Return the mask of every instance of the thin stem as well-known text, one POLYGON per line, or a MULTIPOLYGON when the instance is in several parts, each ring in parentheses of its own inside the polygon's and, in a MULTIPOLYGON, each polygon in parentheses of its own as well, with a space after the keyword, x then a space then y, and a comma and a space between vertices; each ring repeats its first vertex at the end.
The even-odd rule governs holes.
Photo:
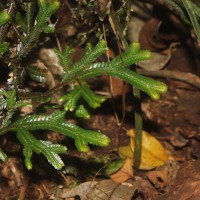
MULTIPOLYGON (((140 92, 138 88, 134 87, 133 90, 133 94, 135 99, 136 99, 134 103, 135 107, 135 134, 136 134, 135 138, 135 142, 134 161, 134 167, 138 169, 141 161, 141 155, 142 137, 142 124, 141 109, 140 96, 140 92)), ((115 28, 115 31, 118 35, 121 40, 125 50, 127 50, 129 46, 127 41, 124 35, 120 24, 118 18, 115 13, 112 7, 110 13, 110 18, 115 28)))

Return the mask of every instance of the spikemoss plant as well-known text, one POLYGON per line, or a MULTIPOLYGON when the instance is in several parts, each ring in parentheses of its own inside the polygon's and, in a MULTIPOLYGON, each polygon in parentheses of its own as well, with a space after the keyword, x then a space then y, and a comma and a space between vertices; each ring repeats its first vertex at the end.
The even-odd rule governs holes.
MULTIPOLYGON (((51 16, 60 6, 59 1, 53 0, 49 4, 47 0, 38 0, 38 11, 34 1, 30 1, 24 2, 22 7, 23 15, 19 12, 16 12, 14 23, 18 25, 18 32, 23 33, 18 37, 19 42, 14 56, 12 51, 12 60, 8 63, 11 67, 11 78, 9 79, 7 87, 1 89, 0 94, 0 108, 2 119, 0 130, 0 136, 7 133, 16 134, 19 141, 23 146, 23 151, 25 158, 25 165, 29 171, 32 167, 31 157, 33 152, 44 155, 50 163, 57 169, 60 169, 65 165, 58 154, 66 153, 67 148, 59 144, 53 144, 49 141, 41 140, 35 137, 32 131, 39 130, 49 130, 58 132, 74 139, 75 145, 79 151, 86 152, 89 150, 89 144, 105 147, 109 145, 110 139, 102 133, 96 131, 86 130, 74 124, 67 122, 65 117, 69 112, 73 112, 75 116, 87 119, 91 117, 85 106, 81 102, 85 101, 92 108, 97 108, 106 100, 102 97, 97 95, 91 90, 87 80, 88 78, 105 74, 117 77, 133 85, 146 93, 153 99, 158 99, 161 93, 166 92, 167 88, 165 84, 140 75, 127 68, 131 65, 144 60, 150 59, 152 53, 141 49, 139 43, 134 43, 130 44, 129 49, 119 56, 108 62, 94 62, 99 56, 105 53, 108 49, 106 42, 102 39, 94 48, 90 43, 86 47, 86 52, 82 59, 72 64, 71 59, 71 55, 74 50, 68 46, 62 51, 55 50, 60 60, 63 70, 62 80, 60 84, 51 90, 44 93, 31 93, 25 92, 20 88, 19 81, 23 79, 23 73, 21 73, 21 65, 24 58, 28 56, 32 49, 36 45, 40 35, 43 32, 48 33, 54 31, 54 26, 48 23, 51 16), (59 98, 62 105, 61 109, 56 109, 50 114, 41 114, 34 113, 24 116, 20 116, 17 111, 24 106, 31 106, 33 105, 25 100, 29 100, 39 99, 39 101, 42 105, 43 98, 50 98, 53 93, 59 89, 70 84, 74 87, 59 98)), ((45 82, 46 77, 46 73, 35 67, 28 65, 24 67, 26 72, 34 81, 45 82)), ((10 18, 3 10, 0 14, 0 24, 3 28, 10 18)), ((0 149, 0 159, 5 162, 8 156, 0 149)), ((0 55, 2 55, 7 51, 8 57, 10 53, 8 47, 6 48, 0 48, 0 55)))

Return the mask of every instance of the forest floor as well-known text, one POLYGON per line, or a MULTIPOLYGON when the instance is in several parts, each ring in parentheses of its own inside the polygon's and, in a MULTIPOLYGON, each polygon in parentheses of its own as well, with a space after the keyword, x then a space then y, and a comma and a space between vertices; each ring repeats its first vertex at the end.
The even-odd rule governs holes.
MULTIPOLYGON (((92 147, 88 153, 81 153, 77 151, 73 145, 73 140, 67 140, 68 153, 62 157, 66 167, 58 172, 40 155, 33 155, 33 170, 27 171, 24 166, 21 148, 14 137, 6 136, 2 139, 7 141, 5 150, 9 156, 8 163, 0 163, 0 199, 8 200, 13 199, 41 200, 44 199, 82 199, 101 200, 99 199, 126 200, 130 199, 143 200, 187 200, 185 199, 195 200, 200 199, 200 110, 200 82, 198 76, 200 74, 199 49, 192 38, 187 34, 191 31, 179 21, 171 14, 165 15, 170 17, 170 23, 175 23, 180 30, 173 32, 173 28, 168 32, 163 30, 161 38, 169 41, 167 47, 160 48, 161 44, 160 41, 154 41, 155 31, 155 26, 165 19, 159 18, 158 12, 155 11, 145 24, 140 32, 140 42, 144 48, 157 52, 161 52, 159 56, 149 66, 151 72, 149 76, 166 83, 168 87, 168 91, 158 100, 152 100, 142 92, 141 103, 143 122, 143 129, 159 140, 167 152, 168 150, 174 159, 166 161, 164 165, 150 169, 142 170, 138 170, 131 167, 127 163, 125 171, 128 173, 122 173, 117 176, 126 176, 125 181, 120 181, 119 177, 107 176, 100 174, 101 170, 105 167, 101 161, 106 159, 107 154, 115 160, 116 152, 112 153, 119 147, 129 145, 130 141, 130 137, 126 134, 128 130, 134 128, 134 106, 133 101, 132 88, 124 83, 120 80, 113 78, 111 79, 106 75, 100 78, 95 78, 89 81, 93 89, 99 94, 104 94, 107 99, 100 108, 91 111, 91 119, 87 120, 80 120, 75 122, 87 129, 99 130, 108 136, 112 141, 109 147, 103 148, 92 147), (170 74, 159 74, 160 69, 162 71, 170 71, 170 74), (183 28, 186 33, 180 33, 183 28), (172 79, 172 74, 177 77, 172 79), (169 48, 172 43, 175 46, 169 48)), ((56 133, 48 132, 46 137, 53 141, 62 141, 63 137, 56 133)), ((80 46, 75 53, 74 60, 78 59, 84 51, 80 46)), ((145 66, 138 68, 138 72, 144 74, 145 66)), ((28 87, 38 87, 33 84, 28 87)), ((63 38, 62 37, 61 41, 64 46, 63 38)))

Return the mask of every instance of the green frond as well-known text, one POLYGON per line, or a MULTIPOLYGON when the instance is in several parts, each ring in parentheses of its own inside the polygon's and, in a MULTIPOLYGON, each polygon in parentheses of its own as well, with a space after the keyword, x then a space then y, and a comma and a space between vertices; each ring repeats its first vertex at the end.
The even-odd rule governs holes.
POLYGON ((114 68, 121 67, 125 67, 129 66, 133 64, 136 64, 141 61, 147 60, 151 58, 151 52, 147 50, 141 50, 141 47, 139 43, 131 43, 128 50, 123 53, 120 55, 116 57, 111 61, 107 63, 109 65, 114 68))
POLYGON ((50 24, 43 27, 43 32, 46 33, 53 33, 55 30, 55 25, 54 24, 50 24))
POLYGON ((66 95, 62 96, 60 99, 61 102, 64 102, 64 108, 67 112, 67 110, 72 111, 76 108, 76 106, 77 102, 81 96, 82 92, 81 93, 81 88, 80 86, 76 86, 75 88, 66 95))
MULTIPOLYGON (((8 131, 30 130, 50 130, 55 131, 67 136, 72 137, 75 141, 76 144, 76 140, 80 140, 84 142, 85 145, 90 144, 101 146, 106 146, 109 144, 110 140, 109 138, 101 133, 94 131, 89 130, 85 130, 75 125, 70 123, 63 120, 55 120, 54 122, 53 118, 53 114, 49 115, 32 115, 24 117, 12 123, 11 125, 0 130, 0 135, 1 135, 8 131), (52 119, 51 121, 48 120, 52 119)), ((78 150, 82 150, 82 146, 77 146, 78 150)), ((57 119, 54 115, 54 119, 57 119)), ((57 115, 60 114, 59 111, 57 115)))
POLYGON ((105 98, 102 97, 97 95, 85 84, 84 84, 82 85, 81 86, 82 92, 82 96, 89 105, 90 107, 95 108, 99 107, 101 104, 102 103, 105 101, 105 98))
POLYGON ((34 10, 35 6, 35 2, 31 1, 33 2, 24 2, 25 6, 24 6, 26 13, 25 21, 26 23, 26 32, 29 36, 31 29, 31 28, 33 25, 34 10))
POLYGON ((11 16, 6 12, 8 11, 4 10, 0 12, 0 26, 1 26, 7 23, 11 18, 11 16))
POLYGON ((0 128, 2 128, 7 127, 10 123, 11 125, 11 119, 14 113, 13 111, 8 111, 5 116, 1 124, 0 128))
POLYGON ((67 73, 69 69, 71 62, 71 56, 74 51, 74 49, 68 46, 66 46, 64 50, 65 51, 60 52, 59 50, 55 49, 55 51, 59 58, 61 65, 62 66, 64 71, 67 73))
POLYGON ((97 95, 85 84, 82 84, 75 87, 75 88, 66 95, 62 96, 60 99, 61 102, 64 102, 64 108, 67 112, 67 110, 72 111, 76 108, 76 105, 81 96, 82 96, 89 105, 90 107, 95 108, 99 107, 105 100, 106 99, 102 97, 97 95))
POLYGON ((35 138, 29 131, 23 129, 19 129, 21 130, 17 131, 17 137, 24 147, 25 164, 28 170, 32 169, 32 165, 31 160, 32 152, 34 152, 38 154, 43 154, 47 159, 50 164, 56 169, 60 169, 65 165, 58 154, 59 153, 66 153, 67 148, 62 145, 56 144, 52 144, 51 142, 47 141, 41 141, 35 138))
POLYGON ((0 111, 6 108, 7 107, 7 103, 6 99, 2 96, 0 96, 0 111))
POLYGON ((16 101, 16 90, 11 90, 13 91, 4 91, 3 94, 6 99, 7 103, 7 106, 8 110, 13 110, 14 105, 15 107, 16 101))
POLYGON ((18 61, 23 57, 25 57, 30 51, 42 32, 52 32, 54 29, 54 25, 49 25, 49 21, 51 16, 60 6, 60 2, 56 0, 52 0, 50 4, 47 0, 38 0, 39 10, 34 23, 33 14, 34 2, 28 2, 25 6, 25 11, 30 12, 32 13, 26 13, 26 15, 25 19, 19 14, 17 14, 16 19, 16 20, 22 28, 25 33, 21 39, 22 44, 19 49, 16 59, 18 61))
POLYGON ((42 70, 37 67, 33 66, 30 66, 26 68, 28 74, 31 78, 32 79, 38 82, 44 83, 46 80, 47 75, 47 71, 44 69, 42 70))
MULTIPOLYGON (((115 76, 133 85, 141 90, 145 92, 154 99, 158 99, 161 93, 167 92, 167 86, 163 83, 156 81, 140 75, 124 67, 129 66, 138 62, 146 60, 151 58, 151 52, 147 50, 141 50, 140 43, 132 43, 127 51, 118 56, 111 61, 107 62, 96 63, 88 65, 90 63, 96 58, 94 57, 101 55, 106 49, 106 45, 105 41, 103 41, 98 43, 96 47, 93 49, 90 47, 88 48, 89 50, 82 59, 70 67, 69 73, 64 74, 63 81, 69 81, 75 77, 81 80, 91 77, 107 74, 111 76, 115 76)), ((87 102, 88 102, 91 107, 95 108, 99 106, 102 102, 104 98, 98 96, 93 95, 93 93, 86 85, 82 85, 83 92, 80 93, 87 102)), ((72 111, 75 107, 74 105, 72 111)))
POLYGON ((188 14, 192 24, 198 40, 200 41, 200 23, 198 18, 199 14, 198 12, 198 16, 195 11, 197 10, 197 13, 199 9, 196 9, 197 6, 190 0, 182 0, 182 2, 188 14))
POLYGON ((41 27, 39 28, 43 29, 43 27, 48 21, 51 15, 58 9, 59 9, 60 5, 60 2, 56 0, 54 0, 50 3, 49 4, 47 0, 38 0, 39 10, 38 14, 36 18, 36 23, 35 27, 41 27))
POLYGON ((6 42, 4 42, 0 44, 0 59, 3 55, 3 54, 9 50, 9 44, 6 42))
POLYGON ((6 162, 7 160, 7 155, 3 152, 1 148, 0 149, 0 160, 3 160, 1 161, 6 162))
POLYGON ((87 49, 89 49, 83 57, 83 58, 78 61, 70 67, 70 69, 67 73, 63 75, 63 81, 67 81, 73 78, 77 75, 82 72, 84 72, 84 70, 90 66, 95 59, 104 53, 108 50, 106 43, 104 40, 102 40, 93 48, 91 47, 87 49))
POLYGON ((90 114, 89 113, 83 105, 82 105, 78 106, 78 107, 75 112, 75 116, 78 117, 86 119, 90 119, 90 114))
POLYGON ((117 77, 127 82, 145 92, 152 98, 154 99, 158 99, 159 98, 161 93, 165 93, 167 91, 167 87, 164 83, 157 81, 154 80, 138 74, 135 72, 125 68, 112 68, 114 67, 106 68, 102 68, 102 66, 100 66, 104 63, 96 63, 95 65, 94 63, 94 68, 90 67, 90 69, 81 76, 79 77, 82 79, 84 79, 95 76, 96 75, 108 74, 108 75, 117 77))
POLYGON ((24 32, 27 32, 27 25, 21 13, 19 12, 17 12, 15 16, 15 19, 17 23, 24 32))
POLYGON ((182 6, 173 0, 163 0, 172 7, 182 18, 186 24, 190 24, 189 20, 187 18, 186 14, 185 14, 183 6, 182 6))
POLYGON ((75 146, 80 150, 78 151, 84 152, 88 152, 89 150, 89 148, 86 142, 80 137, 75 140, 75 146))

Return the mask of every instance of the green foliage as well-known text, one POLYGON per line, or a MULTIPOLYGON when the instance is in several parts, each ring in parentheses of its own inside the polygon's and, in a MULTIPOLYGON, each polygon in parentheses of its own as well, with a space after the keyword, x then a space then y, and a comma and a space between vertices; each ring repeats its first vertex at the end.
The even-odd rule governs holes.
POLYGON ((90 107, 95 108, 100 107, 98 106, 102 105, 100 104, 106 100, 102 97, 97 95, 91 90, 90 89, 86 84, 81 84, 77 86, 70 92, 68 94, 61 97, 60 101, 64 103, 64 107, 66 111, 68 110, 73 112, 76 107, 77 102, 81 96, 86 100, 90 107))
POLYGON ((6 162, 7 160, 7 156, 2 150, 1 148, 0 151, 0 160, 3 160, 1 161, 6 162))
MULTIPOLYGON (((127 51, 118 56, 111 61, 107 62, 103 62, 91 64, 96 58, 104 53, 107 49, 105 41, 100 41, 94 49, 90 47, 83 58, 70 67, 68 71, 63 76, 63 81, 69 81, 75 78, 82 80, 95 76, 106 74, 117 77, 133 85, 141 90, 146 92, 150 96, 154 99, 158 99, 161 93, 167 92, 167 86, 162 83, 148 78, 138 74, 135 72, 125 67, 135 64, 140 61, 143 61, 151 58, 151 52, 146 50, 141 50, 139 43, 132 43, 127 51)), ((92 99, 90 98, 91 94, 87 88, 81 85, 85 92, 82 93, 83 97, 88 103, 92 107, 96 108, 104 101, 101 99, 97 96, 92 99)), ((77 93, 73 91, 71 96, 73 96, 72 101, 67 103, 66 110, 74 110, 76 102, 81 95, 81 87, 77 88, 77 93)), ((70 99, 68 96, 66 100, 70 99)))
MULTIPOLYGON (((0 26, 2 26, 6 24, 10 19, 11 18, 9 14, 4 10, 0 12, 0 26)), ((3 54, 9 50, 9 44, 5 42, 1 42, 3 43, 0 43, 0 59, 3 55, 3 54)))
POLYGON ((196 34, 198 40, 200 41, 200 2, 197 0, 182 0, 182 1, 178 3, 174 0, 165 0, 165 2, 172 6, 187 24, 192 24, 193 27, 196 34), (187 15, 184 13, 187 13, 189 17, 189 21, 187 15))
POLYGON ((0 26, 4 25, 5 24, 9 21, 11 17, 10 16, 6 11, 7 10, 4 10, 0 12, 0 26))
POLYGON ((64 50, 65 51, 60 52, 59 50, 55 49, 55 51, 57 54, 59 58, 59 59, 64 71, 67 72, 70 66, 71 62, 71 56, 74 51, 74 49, 70 48, 72 47, 66 46, 64 50))
MULTIPOLYGON (((97 63, 94 61, 108 50, 106 42, 102 40, 94 47, 88 43, 86 47, 86 52, 82 59, 73 64, 71 59, 74 49, 68 46, 62 51, 55 50, 60 60, 63 70, 62 79, 61 83, 49 91, 42 93, 33 92, 33 93, 26 92, 21 88, 18 80, 23 81, 23 67, 30 77, 34 80, 43 83, 46 81, 46 71, 30 65, 23 60, 31 51, 36 44, 42 32, 46 33, 50 33, 54 31, 54 25, 49 23, 51 16, 60 6, 60 2, 56 0, 49 1, 45 0, 38 0, 36 1, 16 1, 17 7, 17 11, 13 21, 16 33, 18 33, 13 40, 15 44, 9 44, 5 42, 3 37, 0 47, 0 58, 7 52, 5 62, 11 68, 12 80, 8 84, 6 88, 0 90, 0 110, 2 117, 0 132, 0 136, 8 132, 12 132, 16 133, 18 139, 23 146, 23 150, 25 158, 25 165, 28 169, 32 169, 32 164, 31 159, 33 152, 39 154, 43 154, 52 166, 57 169, 61 169, 64 165, 59 155, 66 152, 67 148, 59 144, 53 144, 49 141, 44 141, 36 138, 31 131, 46 130, 54 131, 74 139, 76 148, 80 151, 87 152, 90 144, 104 147, 109 145, 110 139, 100 132, 89 130, 85 130, 76 125, 66 121, 65 116, 72 116, 70 112, 73 112, 74 116, 89 119, 90 115, 87 110, 87 106, 95 109, 101 105, 106 99, 94 93, 86 82, 88 78, 105 74, 118 77, 145 92, 154 99, 158 99, 160 95, 167 91, 167 85, 140 75, 128 68, 131 65, 144 60, 150 59, 151 53, 145 50, 141 50, 140 45, 136 43, 131 44, 128 50, 110 61, 97 63), (64 89, 64 86, 70 86, 71 90, 59 98, 62 105, 52 106, 49 100, 53 94, 60 89, 64 89), (44 109, 44 103, 51 108, 53 114, 39 114, 35 108, 35 103, 44 109), (21 116, 20 109, 25 106, 33 106, 33 111, 31 115, 21 116), (11 46, 10 53, 8 47, 11 46), (25 101, 29 98, 29 102, 25 101), (82 101, 86 101, 87 105, 82 101)), ((0 14, 0 25, 7 26, 7 22, 13 15, 8 15, 4 10, 0 14)), ((6 154, 0 149, 0 160, 6 161, 6 154)))
POLYGON ((39 11, 34 21, 33 22, 33 18, 34 2, 25 2, 25 4, 24 9, 26 13, 24 18, 21 13, 17 13, 16 18, 17 23, 20 25, 24 33, 22 37, 21 35, 20 41, 21 39, 21 43, 19 46, 18 54, 16 59, 18 62, 21 58, 26 56, 30 51, 35 42, 37 41, 39 37, 42 32, 52 32, 54 31, 54 27, 51 23, 50 26, 48 22, 53 13, 60 7, 60 2, 56 0, 55 0, 50 3, 49 3, 45 0, 38 0, 39 11))
POLYGON ((21 101, 17 101, 16 96, 16 90, 11 90, 13 91, 3 91, 1 92, 0 101, 0 111, 4 109, 8 110, 7 111, 5 116, 2 122, 1 127, 2 128, 7 126, 11 123, 11 119, 14 113, 21 108, 25 106, 27 106, 32 107, 32 106, 29 102, 21 101))
POLYGON ((3 54, 9 50, 9 44, 5 42, 4 42, 0 44, 0 59, 3 55, 3 54))
POLYGON ((22 129, 21 129, 17 131, 17 137, 22 144, 23 144, 24 148, 23 152, 24 152, 25 159, 25 163, 26 167, 28 170, 32 169, 31 157, 33 152, 40 154, 40 153, 44 155, 52 166, 56 169, 60 169, 65 165, 58 154, 65 153, 67 149, 63 146, 59 144, 52 144, 52 143, 48 141, 44 141, 36 139, 29 131, 22 129))
POLYGON ((195 4, 195 1, 187 0, 182 0, 182 2, 188 14, 192 24, 198 40, 200 41, 200 15, 199 10, 200 12, 200 5, 195 4))
POLYGON ((33 66, 29 66, 28 68, 27 66, 27 72, 28 74, 31 78, 32 79, 34 80, 42 83, 46 81, 47 71, 44 69, 42 70, 37 67, 33 66))
POLYGON ((78 117, 86 119, 90 119, 90 115, 86 108, 82 105, 81 105, 76 109, 75 114, 75 116, 78 117))

